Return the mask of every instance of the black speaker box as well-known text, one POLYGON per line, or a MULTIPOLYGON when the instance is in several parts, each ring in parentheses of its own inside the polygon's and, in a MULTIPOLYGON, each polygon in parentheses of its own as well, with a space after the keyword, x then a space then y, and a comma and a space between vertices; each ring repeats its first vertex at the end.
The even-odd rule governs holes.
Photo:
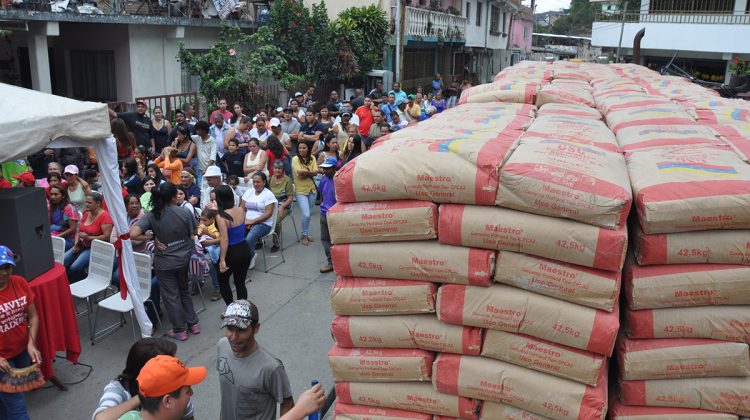
POLYGON ((18 188, 0 189, 0 244, 8 247, 20 258, 12 273, 24 276, 28 282, 54 267, 54 261, 45 192, 44 188, 31 187, 29 188, 18 188))

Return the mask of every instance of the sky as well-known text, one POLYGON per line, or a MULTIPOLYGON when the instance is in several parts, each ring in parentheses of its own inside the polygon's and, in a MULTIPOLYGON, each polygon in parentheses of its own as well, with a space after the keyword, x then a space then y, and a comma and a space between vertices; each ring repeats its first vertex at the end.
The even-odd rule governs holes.
MULTIPOLYGON (((539 13, 548 11, 553 10, 558 10, 562 8, 568 8, 570 5, 570 0, 536 0, 536 12, 539 13)), ((531 0, 523 0, 523 5, 530 6, 531 0)))

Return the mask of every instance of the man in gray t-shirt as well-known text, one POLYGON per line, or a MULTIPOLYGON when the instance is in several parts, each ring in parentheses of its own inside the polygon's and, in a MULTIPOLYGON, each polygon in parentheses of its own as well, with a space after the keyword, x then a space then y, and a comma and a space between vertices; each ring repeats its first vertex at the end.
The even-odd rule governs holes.
POLYGON ((228 306, 223 317, 222 328, 225 328, 225 337, 219 340, 217 347, 218 351, 217 367, 220 377, 221 407, 221 419, 275 420, 276 416, 277 404, 281 404, 280 415, 284 414, 294 406, 290 385, 282 362, 259 346, 255 338, 259 328, 259 320, 257 307, 253 303, 246 300, 237 300, 228 306))

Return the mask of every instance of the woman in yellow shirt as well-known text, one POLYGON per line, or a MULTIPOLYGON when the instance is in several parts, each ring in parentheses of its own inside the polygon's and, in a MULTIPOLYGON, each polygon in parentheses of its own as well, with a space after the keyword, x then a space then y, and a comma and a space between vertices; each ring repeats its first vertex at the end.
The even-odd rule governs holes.
POLYGON ((311 157, 309 143, 300 141, 297 146, 297 154, 292 160, 292 171, 295 187, 295 197, 302 216, 301 226, 302 240, 303 245, 307 246, 312 239, 309 235, 311 213, 316 201, 317 191, 313 178, 318 174, 318 169, 317 162, 311 157))

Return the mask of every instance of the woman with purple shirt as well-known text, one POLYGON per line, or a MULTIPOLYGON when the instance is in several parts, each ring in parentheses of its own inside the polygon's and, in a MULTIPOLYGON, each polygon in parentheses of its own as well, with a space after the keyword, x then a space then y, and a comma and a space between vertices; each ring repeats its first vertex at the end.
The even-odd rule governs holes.
POLYGON ((330 250, 331 246, 331 242, 327 219, 327 214, 329 209, 336 204, 336 198, 333 178, 336 171, 337 161, 336 157, 327 157, 323 163, 318 166, 322 169, 324 175, 320 182, 318 189, 322 197, 320 207, 320 220, 321 240, 328 263, 320 268, 320 273, 327 273, 333 271, 332 259, 330 250))

